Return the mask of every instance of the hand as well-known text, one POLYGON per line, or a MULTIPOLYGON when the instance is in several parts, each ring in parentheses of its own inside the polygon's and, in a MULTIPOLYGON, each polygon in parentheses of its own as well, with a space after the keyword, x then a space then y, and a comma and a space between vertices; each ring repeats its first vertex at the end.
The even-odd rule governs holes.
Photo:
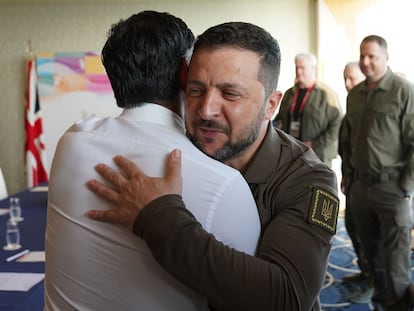
POLYGON ((136 219, 143 208, 152 201, 162 196, 169 194, 176 194, 181 195, 182 191, 181 162, 181 150, 175 149, 169 154, 166 164, 166 176, 162 178, 156 178, 147 176, 136 164, 122 156, 116 156, 113 162, 125 173, 123 175, 104 164, 98 164, 95 168, 98 173, 105 179, 111 183, 112 187, 107 186, 95 180, 89 180, 87 183, 88 188, 95 193, 116 205, 115 209, 107 210, 91 210, 86 213, 87 217, 96 220, 124 225, 131 229, 136 219))

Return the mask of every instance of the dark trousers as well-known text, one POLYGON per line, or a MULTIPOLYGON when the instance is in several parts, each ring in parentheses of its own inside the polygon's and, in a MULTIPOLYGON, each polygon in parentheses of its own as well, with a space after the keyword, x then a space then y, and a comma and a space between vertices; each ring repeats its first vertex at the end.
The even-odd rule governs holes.
POLYGON ((352 212, 350 206, 350 199, 347 194, 345 204, 346 204, 345 209, 345 226, 348 234, 351 240, 356 256, 358 265, 361 271, 361 274, 365 277, 368 282, 372 280, 369 275, 369 268, 366 256, 361 248, 361 242, 356 230, 354 221, 352 216, 352 212))
POLYGON ((405 199, 397 181, 392 181, 373 184, 367 184, 357 179, 349 190, 351 212, 357 233, 361 242, 361 247, 367 258, 370 273, 375 290, 373 300, 385 306, 385 310, 401 311, 408 310, 407 289, 411 283, 411 263, 410 256, 411 252, 410 245, 412 223, 411 214, 411 201, 405 199))

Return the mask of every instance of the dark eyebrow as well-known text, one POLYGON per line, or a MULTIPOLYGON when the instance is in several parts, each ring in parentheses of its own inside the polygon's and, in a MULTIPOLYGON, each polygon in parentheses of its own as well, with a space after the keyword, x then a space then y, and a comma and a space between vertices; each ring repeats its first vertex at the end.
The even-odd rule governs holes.
MULTIPOLYGON (((237 83, 220 83, 214 86, 222 90, 231 88, 239 90, 244 90, 244 87, 241 85, 237 83)), ((195 86, 204 87, 205 85, 204 83, 198 80, 192 79, 188 80, 187 81, 187 85, 191 85, 195 86)))
POLYGON ((219 88, 224 89, 231 88, 240 89, 244 89, 240 84, 234 83, 221 83, 216 86, 219 88))
MULTIPOLYGON (((243 88, 240 84, 234 83, 220 83, 214 86, 221 88, 243 88)), ((189 79, 188 81, 187 79, 187 84, 193 84, 202 86, 205 85, 204 83, 198 80, 193 79, 189 79)))

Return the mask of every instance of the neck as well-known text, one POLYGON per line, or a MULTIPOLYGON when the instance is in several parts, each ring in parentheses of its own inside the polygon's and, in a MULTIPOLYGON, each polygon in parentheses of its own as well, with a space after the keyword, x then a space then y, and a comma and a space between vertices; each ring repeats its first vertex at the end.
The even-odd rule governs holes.
POLYGON ((177 96, 177 97, 170 101, 160 101, 154 102, 169 109, 181 117, 185 116, 184 115, 183 106, 181 98, 181 96, 177 96))
POLYGON ((374 77, 367 77, 367 81, 368 89, 372 90, 376 88, 387 72, 387 68, 380 76, 374 77))
POLYGON ((376 88, 379 83, 379 79, 378 81, 374 81, 370 80, 367 79, 367 85, 369 90, 372 90, 376 88))
POLYGON ((310 82, 298 83, 297 86, 302 89, 306 89, 311 87, 315 82, 313 81, 310 82))

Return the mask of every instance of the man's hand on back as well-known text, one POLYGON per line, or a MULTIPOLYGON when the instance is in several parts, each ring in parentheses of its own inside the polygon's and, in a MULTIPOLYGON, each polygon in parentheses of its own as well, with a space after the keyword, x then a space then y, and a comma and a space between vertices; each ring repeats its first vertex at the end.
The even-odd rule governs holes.
POLYGON ((91 191, 105 199, 114 203, 116 207, 110 210, 89 210, 86 214, 87 217, 96 220, 124 225, 131 229, 136 219, 143 208, 152 201, 162 196, 170 194, 182 195, 181 156, 181 151, 177 149, 172 151, 168 157, 166 164, 166 176, 161 178, 148 177, 135 163, 122 156, 116 156, 114 159, 115 164, 123 171, 123 174, 101 163, 94 168, 112 186, 108 186, 96 180, 89 180, 86 185, 91 191))

